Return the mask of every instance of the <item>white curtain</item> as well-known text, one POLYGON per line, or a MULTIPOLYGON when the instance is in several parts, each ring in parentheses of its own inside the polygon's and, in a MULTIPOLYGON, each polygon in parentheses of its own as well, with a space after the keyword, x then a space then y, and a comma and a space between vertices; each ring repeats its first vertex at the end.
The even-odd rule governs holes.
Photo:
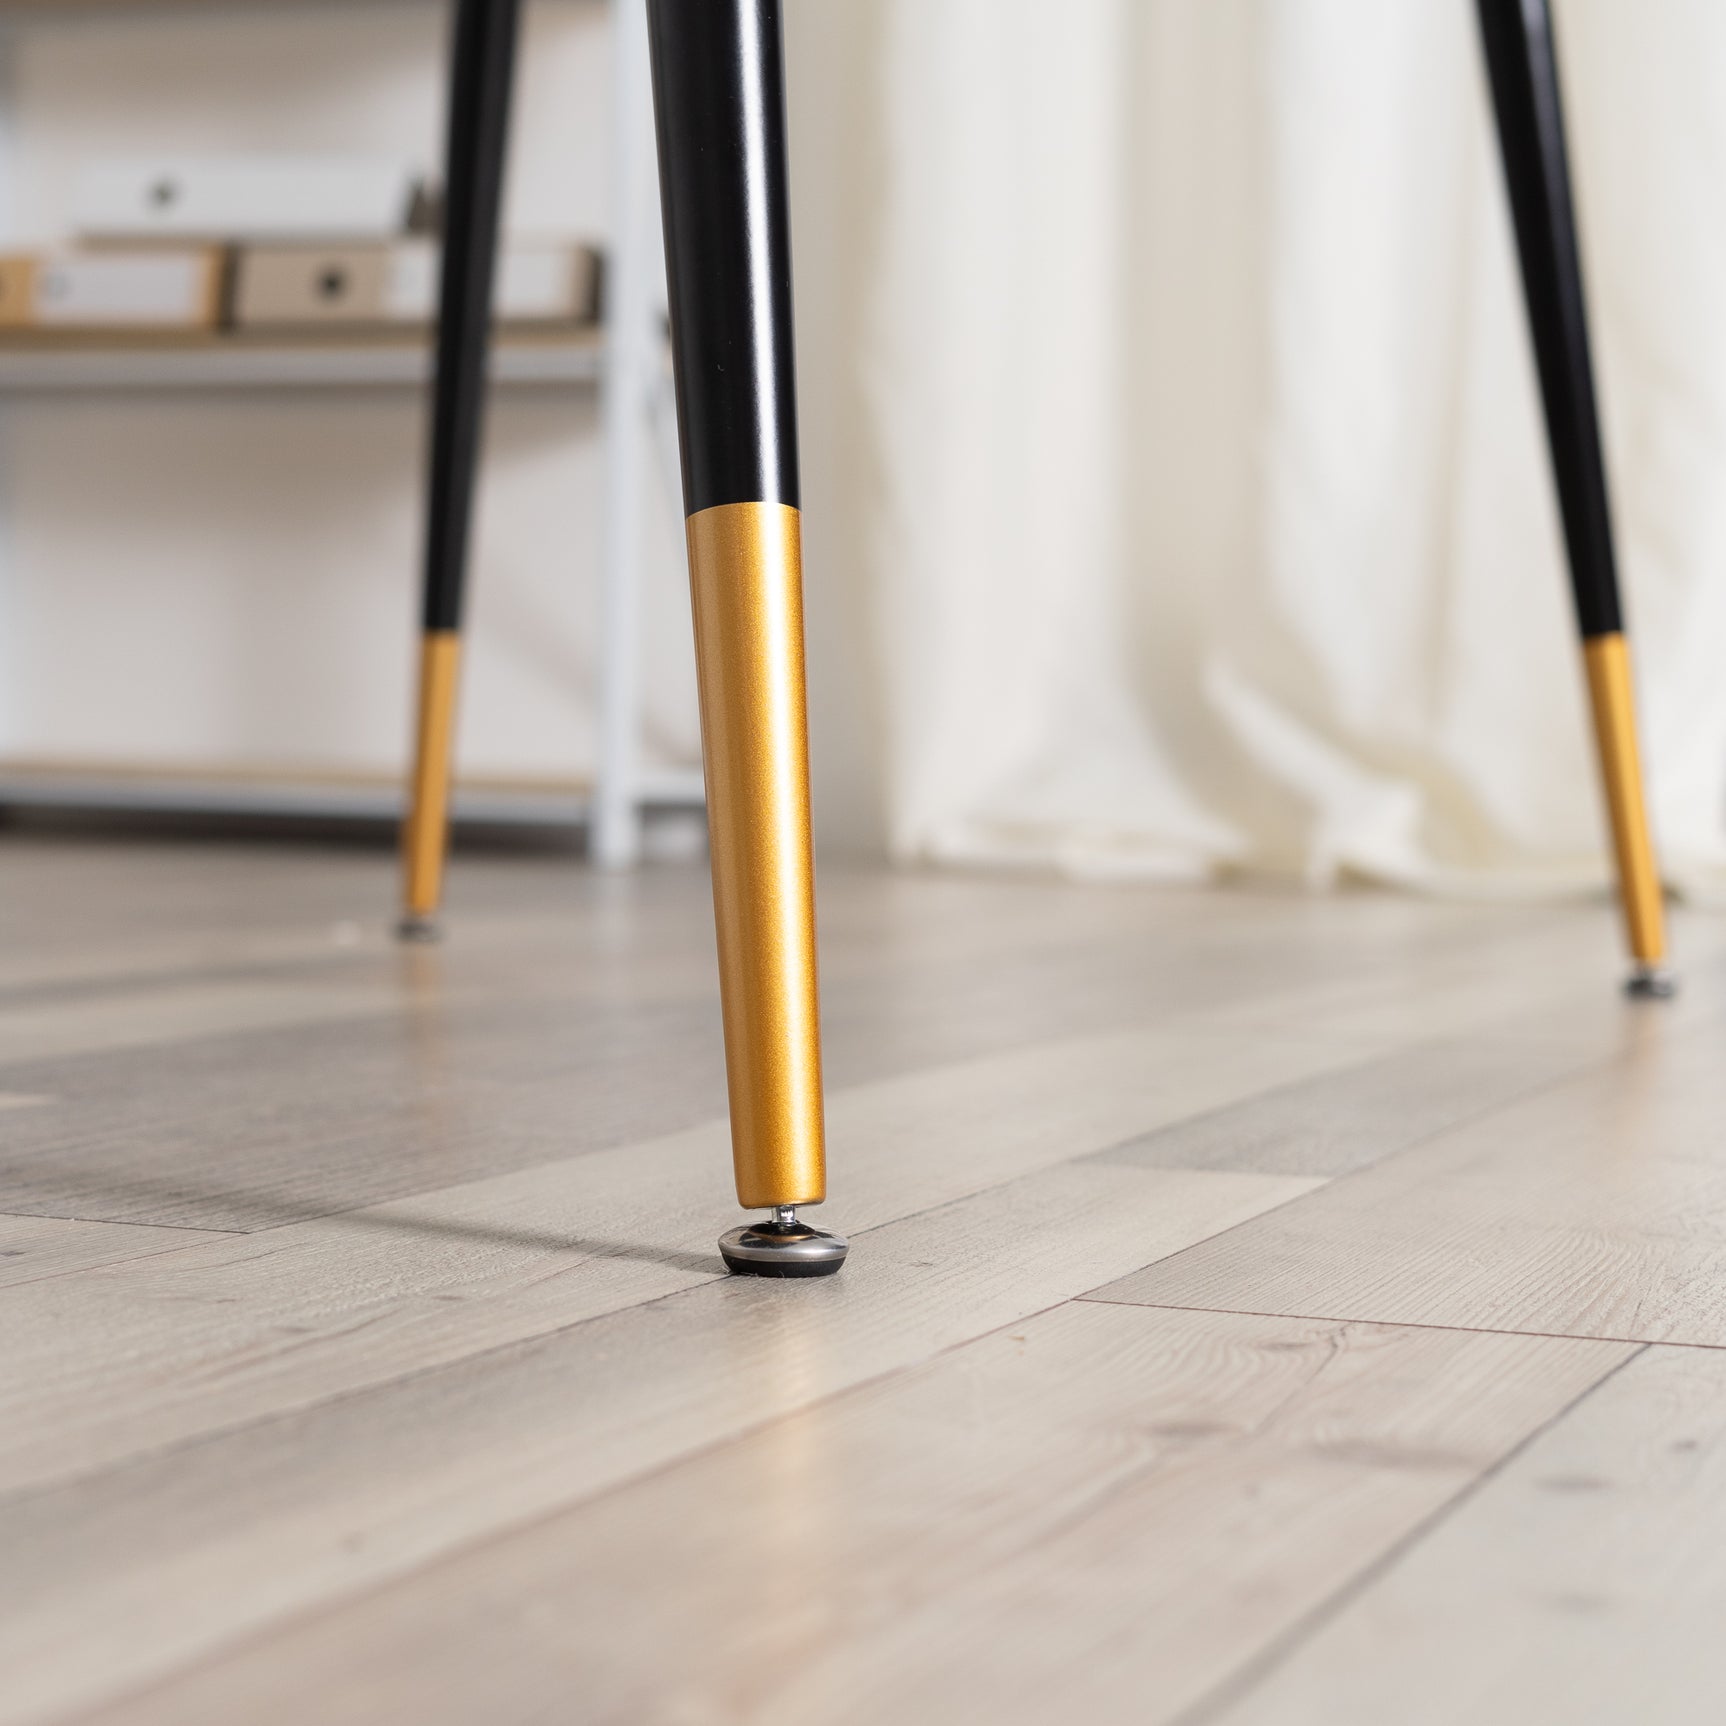
MULTIPOLYGON (((875 798, 890 848, 903 859, 1052 865, 1076 874, 1194 877, 1238 867, 1328 882, 1349 874, 1441 891, 1555 891, 1602 881, 1606 856, 1561 544, 1469 0, 806 0, 791 18, 794 109, 809 496, 815 680, 848 704, 850 723, 816 713, 844 797, 875 798)), ((1618 532, 1656 827, 1670 878, 1695 893, 1726 877, 1726 12, 1720 0, 1556 0, 1618 532)))

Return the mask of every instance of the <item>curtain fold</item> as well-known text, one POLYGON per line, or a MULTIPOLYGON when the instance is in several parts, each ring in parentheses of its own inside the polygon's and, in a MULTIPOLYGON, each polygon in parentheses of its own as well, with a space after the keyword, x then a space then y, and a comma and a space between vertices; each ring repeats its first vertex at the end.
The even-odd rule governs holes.
MULTIPOLYGON (((872 163, 869 246, 854 257, 856 317, 806 331, 824 377, 848 370, 859 424, 828 493, 850 486, 866 528, 836 564, 867 622, 828 650, 868 660, 885 836, 899 858, 1184 878, 1248 868, 1325 884, 1349 876, 1453 892, 1566 892, 1604 881, 1606 853, 1556 512, 1469 0, 874 0, 866 101, 849 98, 872 163)), ((1558 0, 1557 11, 1605 425, 1657 834, 1671 880, 1698 895, 1726 878, 1726 388, 1726 223, 1713 196, 1726 164, 1726 9, 1713 0, 1558 0)), ((807 9, 793 31, 818 35, 822 15, 807 9)))

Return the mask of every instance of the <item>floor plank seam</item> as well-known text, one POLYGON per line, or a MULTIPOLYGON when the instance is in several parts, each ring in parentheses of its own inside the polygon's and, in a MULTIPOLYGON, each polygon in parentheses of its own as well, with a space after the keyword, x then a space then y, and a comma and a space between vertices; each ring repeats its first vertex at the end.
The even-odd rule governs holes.
MULTIPOLYGON (((1454 1132, 1479 1123, 1567 1085, 1606 1066, 1612 1058, 1610 1054, 1582 1058, 1577 1066, 1562 1073, 1534 1083, 1529 1088, 1441 1126, 1380 1157, 1328 1177, 1326 1186, 1387 1168, 1400 1159, 1425 1148, 1454 1132)), ((1438 1038, 1412 1047, 1440 1045, 1449 1039, 1438 1038)), ((1304 1194, 1288 1202, 1297 1202, 1304 1194)))
POLYGON ((121 971, 0 986, 0 1011, 78 1001, 91 996, 140 997, 165 990, 239 983, 294 981, 329 970, 352 973, 373 970, 384 953, 366 955, 348 947, 323 953, 268 959, 216 962, 209 966, 184 966, 162 971, 121 971))
MULTIPOLYGON (((1317 1176, 1313 1177, 1289 1177, 1309 1179, 1312 1183, 1304 1190, 1267 1205, 1260 1211, 1133 1269, 1125 1276, 1134 1276, 1154 1265, 1176 1260, 1185 1253, 1206 1245, 1250 1224, 1275 1215, 1282 1210, 1328 1190, 1341 1176, 1317 1176)), ((1072 1297, 1076 1300, 1106 1302, 1098 1291, 1125 1279, 1113 1277, 1097 1288, 1072 1297)), ((1121 1168, 1143 1167, 1146 1172, 1168 1172, 1160 1167, 1152 1169, 1143 1165, 1117 1163, 1106 1166, 1121 1168)), ((1184 1170, 1178 1171, 1192 1174, 1245 1173, 1250 1171, 1184 1170)), ((1146 1305, 1163 1303, 1105 1302, 1118 1305, 1146 1305)), ((1252 1314, 1246 1316, 1283 1317, 1301 1315, 1252 1314)), ((1076 1163, 1089 1160, 1088 1155, 1067 1160, 1076 1163)), ((1172 1310, 1226 1310, 1192 1308, 1172 1310)))
MULTIPOLYGON (((228 1438, 247 1431, 263 1429, 283 1419, 300 1417, 314 1410, 330 1408, 384 1389, 397 1387, 450 1370, 469 1366, 476 1362, 503 1358, 514 1352, 538 1346, 552 1338, 569 1335, 587 1326, 603 1322, 625 1312, 642 1311, 727 1280, 729 1273, 717 1268, 708 1278, 627 1305, 592 1314, 565 1325, 558 1325, 501 1343, 385 1377, 348 1389, 259 1415, 212 1427, 198 1433, 159 1445, 149 1446, 106 1461, 92 1469, 10 1490, 0 1490, 0 1507, 21 1503, 44 1494, 100 1478, 119 1469, 165 1458, 213 1440, 228 1438)), ((1023 1181, 1036 1178, 1051 1169, 1074 1165, 1085 1160, 1083 1154, 1049 1164, 1046 1169, 1018 1175, 978 1188, 975 1192, 948 1199, 921 1210, 909 1212, 855 1233, 850 1237, 854 1243, 866 1239, 875 1232, 916 1220, 937 1216, 942 1212, 1007 1189, 1023 1181)), ((1050 1310, 1078 1299, 1089 1299, 1088 1294, 1067 1297, 1037 1312, 1050 1310)), ((1122 1274, 1132 1274, 1162 1261, 1154 1258, 1122 1274)), ((951 1344, 949 1348, 962 1347, 978 1339, 974 1337, 951 1344)), ((1226 1227, 1204 1238, 1214 1239, 1230 1231, 1226 1227)), ((1033 1313, 1014 1318, 1011 1323, 1024 1323, 1033 1313)), ((948 1351, 944 1349, 924 1358, 933 1359, 948 1351)), ((245 1231, 246 1237, 271 1231, 245 1231)), ((164 1251, 175 1252, 187 1250, 177 1246, 164 1251)), ((843 1395, 853 1386, 832 1394, 843 1395)), ((1271 1205, 1264 1214, 1281 1207, 1271 1205)), ((1145 1174, 1166 1172, 1146 1170, 1145 1174)), ((73 1270, 68 1275, 83 1274, 73 1270)))
MULTIPOLYGON (((280 1419, 303 1416, 313 1410, 331 1407, 388 1387, 395 1387, 445 1371, 484 1360, 505 1357, 512 1351, 536 1346, 554 1337, 563 1336, 625 1312, 643 1310, 726 1280, 728 1273, 718 1268, 707 1278, 644 1300, 590 1315, 566 1325, 558 1325, 487 1348, 480 1349, 308 1401, 208 1429, 188 1437, 145 1448, 108 1460, 88 1471, 55 1478, 13 1490, 0 1490, 0 1506, 20 1503, 49 1492, 99 1478, 119 1468, 166 1457, 216 1438, 230 1437, 249 1430, 264 1428, 280 1419)), ((1081 1153, 1073 1157, 1059 1159, 1033 1172, 1017 1174, 920 1210, 908 1212, 851 1235, 853 1243, 865 1240, 874 1232, 916 1220, 938 1216, 941 1212, 966 1204, 1060 1168, 1074 1166, 1086 1161, 1090 1153, 1081 1153)), ((256 1238, 274 1232, 270 1230, 247 1231, 203 1231, 232 1238, 256 1238)), ((1305 1192, 1266 1208, 1264 1215, 1330 1184, 1322 1178, 1305 1192)), ((160 1253, 138 1255, 139 1260, 160 1257, 187 1250, 198 1242, 164 1248, 160 1253)), ((318 1222, 335 1221, 367 1208, 357 1207, 350 1211, 320 1215, 318 1222)), ((1232 1224, 1189 1245, 1202 1245, 1227 1233, 1240 1224, 1232 1224)), ((59 1273, 68 1276, 80 1276, 102 1268, 85 1266, 59 1273)), ((1128 1276, 1163 1261, 1156 1257, 1123 1273, 1128 1276)), ((1238 1172, 1205 1170, 1181 1172, 1232 1177, 1238 1172)), ((55 1279, 52 1275, 31 1279, 21 1279, 14 1287, 55 1279)), ((1058 1305, 1092 1297, 1083 1294, 1070 1296, 1058 1305)), ((1163 1169, 1146 1169, 1138 1172, 1154 1175, 1171 1172, 1163 1169)), ((131 1224, 125 1226, 149 1227, 157 1225, 131 1224)), ((949 1346, 966 1346, 963 1341, 949 1346)), ((1011 1322, 1024 1322, 1024 1316, 1011 1322)))
POLYGON ((331 1408, 384 1389, 401 1386, 453 1369, 534 1347, 548 1340, 626 1312, 639 1311, 726 1279, 727 1272, 717 1271, 707 1280, 562 1325, 382 1378, 344 1390, 205 1429, 196 1433, 107 1459, 96 1467, 0 1492, 0 1509, 98 1479, 111 1473, 140 1464, 162 1460, 214 1441, 228 1439, 321 1409, 331 1408))
POLYGON ((0 1286, 0 1301, 13 1290, 37 1286, 43 1283, 105 1270, 126 1270, 163 1257, 188 1250, 194 1242, 162 1246, 154 1251, 137 1253, 126 1259, 112 1260, 93 1265, 70 1266, 58 1271, 48 1270, 38 1275, 17 1277, 0 1286))
MULTIPOLYGON (((499 1344, 463 1354, 260 1415, 208 1428, 195 1434, 114 1457, 87 1471, 58 1477, 14 1490, 0 1490, 0 1508, 103 1477, 117 1470, 150 1461, 158 1461, 218 1439, 225 1439, 319 1410, 486 1360, 496 1360, 629 1312, 641 1311, 727 1280, 729 1273, 717 1268, 709 1277, 663 1293, 499 1344)), ((925 1216, 1015 1183, 1011 1179, 905 1217, 874 1226, 880 1229, 925 1216)), ((865 1238, 873 1229, 852 1235, 853 1242, 865 1238)))
MULTIPOLYGON (((194 1236, 216 1236, 231 1237, 244 1235, 251 1231, 225 1229, 210 1226, 101 1217, 67 1216, 46 1212, 13 1211, 0 1209, 0 1219, 7 1218, 24 1221, 63 1222, 103 1228, 132 1228, 156 1230, 172 1230, 194 1236)), ((169 1251, 181 1250, 181 1245, 163 1249, 169 1251)), ((193 1241, 184 1244, 197 1244, 193 1241)))
POLYGON ((1726 1347, 1726 1343, 1515 1328, 1502 1326, 1443 1324, 1431 1321, 1305 1312, 1283 1312, 1240 1307, 1185 1305, 1179 1303, 1115 1300, 1094 1291, 1073 1297, 1075 1301, 1159 1310, 1227 1314, 1235 1316, 1330 1324, 1367 1324, 1395 1329, 1435 1330, 1460 1334, 1500 1335, 1545 1340, 1611 1343, 1639 1348, 1659 1347, 1718 1352, 1726 1347))
MULTIPOLYGON (((455 1190, 446 1185, 397 1193, 386 1199, 364 1199, 327 1210, 312 1210, 263 1227, 238 1230, 212 1229, 207 1232, 260 1236, 307 1222, 329 1222, 377 1208, 382 1205, 402 1204, 455 1190)), ((949 1070, 969 1067, 977 1061, 992 1060, 1018 1052, 1041 1048, 1049 1042, 1069 1039, 1039 1037, 990 1049, 986 1054, 954 1061, 938 1061, 929 1065, 915 1065, 893 1069, 890 1073, 830 1092, 827 1099, 830 1112, 834 1098, 844 1095, 847 1090, 865 1090, 877 1084, 923 1078, 949 1070)), ((1115 1145, 1096 1150, 1079 1152, 1047 1164, 1049 1168, 1080 1164, 1094 1160, 1106 1160, 1109 1154, 1147 1134, 1189 1125, 1218 1110, 1207 1106, 1122 1138, 1115 1145)), ((508 1173, 515 1176, 526 1176, 555 1169, 593 1155, 622 1150, 642 1142, 628 1137, 616 1141, 594 1145, 577 1152, 511 1168, 508 1173)), ((1153 1034, 1176 1027, 1179 1015, 1168 1011, 1161 1011, 1147 1018, 1112 1027, 1110 1035, 1153 1034)), ((1333 1040, 1321 1035, 1273 1032, 1255 1038, 1263 1046, 1303 1048, 1333 1040)), ((673 1136, 710 1130, 729 1131, 729 1117, 721 1112, 704 1116, 659 1136, 673 1136)), ((1228 1026, 1211 1027, 1185 1027, 1190 1034, 1223 1047, 1238 1040, 1239 1032, 1228 1026)), ((1254 1174, 1259 1171, 1211 1168, 1188 1169, 1183 1165, 1157 1165, 1168 1170, 1202 1174, 1254 1174)), ((1253 1092, 1236 1099, 1237 1103, 1253 1102, 1269 1092, 1253 1092)), ((172 1226, 195 1229, 202 1225, 139 1223, 133 1226, 172 1226)), ((472 1183, 458 1182, 455 1187, 497 1179, 497 1175, 486 1175, 472 1183)), ((1324 1183, 1343 1177, 1322 1175, 1308 1178, 1324 1183)), ((972 1195, 964 1195, 958 1199, 942 1201, 942 1206, 963 1202, 972 1195)), ((906 1212, 906 1217, 928 1215, 932 1211, 906 1212)), ((1081 1041, 1087 1036, 1101 1033, 1088 1033, 1071 1039, 1081 1041)), ((1351 1046, 1350 1054, 1359 1054, 1359 1046, 1351 1046)), ((1354 1039, 1343 1038, 1338 1041, 1354 1044, 1354 1039)), ((1013 1176, 1001 1186, 1023 1177, 1013 1176)), ((978 1192, 996 1190, 992 1186, 978 1192)))
MULTIPOLYGON (((1386 1169, 1402 1158, 1427 1147, 1463 1127, 1480 1122, 1573 1082, 1580 1077, 1607 1066, 1612 1057, 1607 1055, 1584 1060, 1579 1066, 1551 1079, 1537 1083, 1528 1090, 1459 1121, 1447 1124, 1382 1157, 1360 1166, 1327 1176, 1315 1177, 1316 1184, 1304 1192, 1292 1195, 1276 1204, 1203 1240, 1190 1243, 1167 1257, 1170 1261, 1177 1260, 1186 1253, 1195 1251, 1217 1238, 1266 1218, 1328 1190, 1336 1184, 1386 1169)), ((1182 1308, 1174 1310, 1197 1310, 1241 1311, 1246 1316, 1275 1317, 1323 1317, 1327 1315, 1262 1313, 1230 1308, 1182 1308)), ((1675 1034, 1674 1040, 1680 1040, 1714 1026, 1719 1014, 1675 1034)), ((1091 1152, 1068 1161, 1106 1160, 1106 1153, 1091 1152)), ((1201 1118, 1210 1111, 1202 1111, 1196 1116, 1168 1124, 1173 1128, 1201 1118)), ((1634 1338, 1599 1338, 1606 1341, 1645 1342, 1650 1339, 1634 1338)), ((1564 1333, 1510 1332, 1506 1334, 1557 1335, 1564 1333)), ((1075 1299, 1099 1299, 1093 1290, 1075 1299)), ((1251 1101, 1267 1093, 1256 1093, 1241 1101, 1251 1101)), ((1475 1327, 1453 1327, 1440 1326, 1432 1328, 1470 1329, 1475 1327)), ((1692 1344, 1699 1347, 1722 1346, 1726 1345, 1692 1344)), ((1122 1141, 1121 1146, 1135 1142, 1130 1138, 1122 1141)), ((1192 1170, 1188 1172, 1218 1172, 1213 1170, 1192 1170)), ((1130 1164, 1117 1163, 1110 1166, 1134 1166, 1130 1164)), ((1181 1165, 1156 1165, 1160 1167, 1177 1167, 1181 1165)), ((1327 1318, 1325 1322, 1346 1322, 1327 1318)), ((1445 1039, 1431 1039, 1439 1043, 1445 1039)))
MULTIPOLYGON (((1576 1056, 1576 1065, 1453 1119, 1400 1147, 1355 1167, 1316 1177, 1326 1184, 1382 1167, 1411 1151, 1418 1150, 1452 1132, 1471 1126, 1585 1075, 1606 1064, 1610 1056, 1576 1056)), ((1153 1136, 1193 1126, 1207 1119, 1229 1114, 1245 1106, 1275 1099, 1279 1093, 1307 1088, 1314 1079, 1304 1079, 1266 1089, 1151 1130, 1153 1136)), ((1083 1160, 1107 1162, 1148 1135, 1132 1135, 1105 1149, 1084 1154, 1083 1160)), ((1410 1057, 1458 1041, 1452 1036, 1425 1038, 1395 1052, 1410 1057)), ((1347 1066, 1313 1076, 1319 1079, 1338 1077, 1375 1066, 1385 1058, 1380 1052, 1347 1066)), ((1194 1172, 1213 1172, 1213 1168, 1176 1163, 1153 1165, 1166 1168, 1192 1168, 1194 1172)))
MULTIPOLYGON (((469 1560, 473 1555, 577 1509, 592 1506, 734 1446, 750 1441, 786 1422, 806 1417, 811 1411, 892 1382, 947 1356, 1076 1303, 1070 1296, 955 1341, 921 1358, 841 1387, 718 1438, 712 1439, 591 1491, 557 1503, 542 1505, 531 1516, 508 1520, 462 1541, 392 1576, 284 1613, 208 1650, 196 1658, 143 1682, 79 1704, 72 1713, 49 1717, 41 1726, 70 1726, 92 1713, 144 1700, 207 1667, 286 1633, 333 1617, 447 1565, 469 1560)), ((202 1442, 202 1438, 139 1456, 160 1456, 202 1442)), ((273 1415, 243 1426, 257 1428, 286 1415, 273 1415)), ((323 1406, 363 1392, 354 1392, 312 1406, 323 1406)), ((112 1470, 102 1469, 82 1478, 92 1479, 112 1470)), ((691 1292, 683 1289, 658 1299, 691 1292)))
POLYGON ((1248 1656, 1237 1669, 1170 1721, 1168 1726, 1216 1726, 1230 1709, 1271 1676, 1285 1661, 1476 1496, 1530 1448, 1582 1406, 1655 1345, 1642 1343, 1535 1427, 1476 1476, 1367 1562, 1363 1567, 1259 1651, 1248 1656))

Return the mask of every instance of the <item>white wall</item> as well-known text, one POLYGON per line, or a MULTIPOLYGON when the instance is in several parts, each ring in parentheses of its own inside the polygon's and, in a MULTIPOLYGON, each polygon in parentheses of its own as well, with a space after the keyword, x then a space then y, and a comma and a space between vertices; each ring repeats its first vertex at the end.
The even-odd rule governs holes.
MULTIPOLYGON (((424 403, 416 391, 15 399, 3 405, 4 744, 9 754, 118 763, 232 764, 395 771, 405 756, 416 611, 424 403)), ((103 154, 300 150, 385 153, 434 172, 440 161, 444 6, 351 2, 337 6, 157 9, 32 20, 13 29, 8 90, 16 239, 59 239, 78 165, 103 154)), ((601 459, 595 394, 564 390, 495 396, 478 526, 459 764, 470 774, 575 777, 590 769, 601 459)), ((608 12, 600 0, 533 0, 526 19, 506 216, 511 232, 604 235, 610 98, 608 12)), ((693 678, 677 509, 662 489, 649 499, 648 744, 653 765, 696 759, 693 678)))

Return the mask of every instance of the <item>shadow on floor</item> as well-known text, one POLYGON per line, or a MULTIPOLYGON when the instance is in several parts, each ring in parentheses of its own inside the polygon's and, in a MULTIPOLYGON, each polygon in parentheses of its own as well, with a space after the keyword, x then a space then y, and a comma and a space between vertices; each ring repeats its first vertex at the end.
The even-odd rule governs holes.
POLYGON ((139 1200, 167 1205, 205 1203, 215 1196, 250 1203, 278 1219, 261 1230, 227 1230, 187 1227, 188 1238, 225 1233, 242 1240, 296 1223, 312 1221, 353 1228, 357 1232, 374 1231, 470 1241, 578 1254, 585 1258, 617 1258, 658 1265, 692 1275, 725 1275, 718 1253, 702 1255, 646 1243, 567 1235, 556 1231, 493 1225, 434 1216, 415 1216, 405 1209, 412 1200, 387 1200, 388 1208, 361 1208, 332 1212, 275 1195, 243 1190, 218 1194, 159 1181, 105 1179, 100 1187, 79 1195, 66 1210, 20 1210, 17 1214, 66 1217, 70 1220, 104 1221, 119 1226, 175 1227, 162 1223, 136 1224, 101 1214, 119 1200, 139 1200))

